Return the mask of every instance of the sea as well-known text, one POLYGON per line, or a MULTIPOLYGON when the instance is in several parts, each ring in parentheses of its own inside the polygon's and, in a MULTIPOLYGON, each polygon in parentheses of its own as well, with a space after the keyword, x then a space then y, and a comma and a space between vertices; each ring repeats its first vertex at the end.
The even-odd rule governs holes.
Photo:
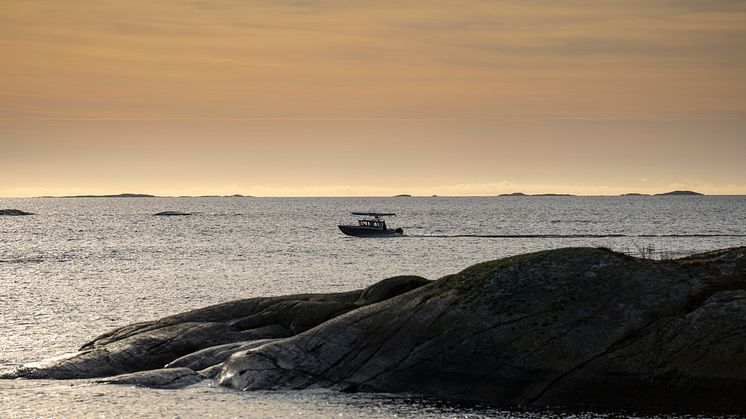
MULTIPOLYGON (((0 207, 34 212, 31 216, 0 216, 0 371, 72 352, 92 338, 114 328, 235 299, 312 292, 334 292, 359 289, 394 275, 415 274, 434 279, 465 269, 472 264, 528 252, 572 246, 603 247, 651 258, 673 258, 716 249, 746 245, 746 196, 736 196, 502 197, 288 198, 228 197, 174 198, 1 198, 0 207), (341 223, 356 223, 351 211, 395 212, 388 226, 404 228, 405 236, 389 238, 357 238, 344 236, 336 226, 341 223), (190 216, 153 216, 160 211, 182 211, 190 216)), ((0 417, 162 417, 166 418, 239 417, 496 417, 515 418, 647 416, 639 412, 617 412, 509 409, 497 406, 459 403, 411 394, 344 394, 326 390, 241 392, 205 382, 180 390, 156 390, 129 386, 98 384, 88 380, 0 380, 0 417)))

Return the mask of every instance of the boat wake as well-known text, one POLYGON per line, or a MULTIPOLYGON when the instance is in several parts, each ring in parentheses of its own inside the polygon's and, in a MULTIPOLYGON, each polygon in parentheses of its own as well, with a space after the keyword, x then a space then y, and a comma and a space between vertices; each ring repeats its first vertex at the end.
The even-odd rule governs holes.
POLYGON ((716 237, 746 237, 746 234, 462 234, 440 235, 424 235, 408 234, 407 237, 428 238, 497 238, 520 239, 555 238, 617 238, 621 237, 656 238, 693 238, 716 237))

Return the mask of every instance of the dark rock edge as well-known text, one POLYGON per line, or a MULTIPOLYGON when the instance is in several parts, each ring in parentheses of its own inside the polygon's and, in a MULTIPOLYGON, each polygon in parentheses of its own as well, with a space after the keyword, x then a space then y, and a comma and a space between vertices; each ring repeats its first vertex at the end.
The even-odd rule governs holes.
POLYGON ((164 216, 168 217, 169 216, 189 216, 193 214, 185 212, 177 211, 172 211, 168 210, 170 211, 163 211, 156 213, 152 214, 155 216, 164 216))
POLYGON ((7 374, 2 378, 101 378, 105 382, 177 389, 210 378, 222 385, 244 390, 326 388, 347 391, 405 393, 533 408, 560 406, 575 408, 746 413, 746 246, 671 260, 660 261, 640 259, 598 248, 571 248, 532 253, 479 264, 432 282, 414 276, 389 278, 363 290, 331 294, 308 294, 239 300, 116 329, 82 346, 79 353, 65 359, 7 374))
POLYGON ((33 213, 24 211, 23 210, 13 209, 0 209, 0 216, 21 216, 34 215, 33 213))

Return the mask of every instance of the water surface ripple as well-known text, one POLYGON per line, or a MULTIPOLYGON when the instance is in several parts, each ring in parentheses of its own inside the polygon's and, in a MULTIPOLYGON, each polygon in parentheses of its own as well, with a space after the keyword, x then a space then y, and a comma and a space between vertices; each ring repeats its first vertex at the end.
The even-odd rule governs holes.
MULTIPOLYGON (((532 251, 569 246, 603 246, 632 253, 644 248, 671 257, 713 249, 746 245, 746 197, 737 196, 650 197, 316 198, 161 198, 0 199, 0 208, 15 208, 35 213, 31 216, 0 217, 0 370, 73 350, 92 337, 119 326, 239 298, 306 292, 328 292, 358 289, 395 274, 417 274, 433 279, 458 271, 474 263, 532 251), (349 211, 395 212, 388 224, 405 229, 406 238, 364 239, 343 236, 335 225, 352 220, 349 211), (193 214, 181 217, 153 217, 154 212, 179 211, 193 214)), ((197 412, 223 416, 224 400, 235 401, 236 393, 204 387, 184 392, 120 389, 91 384, 68 386, 63 383, 0 381, 0 417, 27 416, 35 407, 41 416, 80 416, 77 409, 89 409, 82 416, 112 415, 112 399, 120 400, 117 409, 146 416, 173 416, 170 409, 190 396, 200 403, 197 412)), ((246 403, 262 407, 263 417, 290 413, 281 407, 302 400, 302 409, 322 416, 366 414, 374 416, 379 399, 338 395, 318 395, 313 392, 290 396, 286 393, 245 395, 246 403)), ((384 416, 398 412, 420 416, 453 414, 453 409, 418 404, 409 411, 400 397, 379 412, 384 416)))

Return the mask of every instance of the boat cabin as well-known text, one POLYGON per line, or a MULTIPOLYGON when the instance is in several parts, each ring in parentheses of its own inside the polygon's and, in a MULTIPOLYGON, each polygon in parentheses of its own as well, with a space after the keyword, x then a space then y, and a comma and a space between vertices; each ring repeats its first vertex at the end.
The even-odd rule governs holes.
POLYGON ((338 225, 339 229, 345 234, 351 236, 374 237, 379 236, 399 236, 403 235, 403 230, 399 228, 391 230, 387 228, 385 221, 381 218, 389 216, 397 216, 393 213, 359 212, 354 212, 351 214, 366 217, 366 218, 358 219, 358 225, 338 225))
POLYGON ((358 220, 358 222, 361 227, 381 229, 384 230, 386 229, 386 225, 384 220, 378 219, 360 219, 362 220, 358 220))

